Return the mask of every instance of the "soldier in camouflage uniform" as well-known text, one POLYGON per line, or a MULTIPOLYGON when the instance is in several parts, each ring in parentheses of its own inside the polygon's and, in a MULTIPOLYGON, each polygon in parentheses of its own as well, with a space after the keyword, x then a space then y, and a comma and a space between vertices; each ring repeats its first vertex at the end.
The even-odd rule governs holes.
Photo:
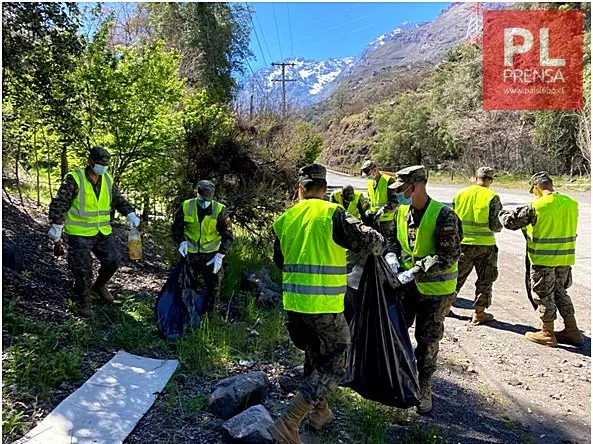
POLYGON ((122 196, 106 170, 110 162, 110 154, 102 147, 91 148, 87 167, 70 173, 64 179, 55 197, 49 205, 49 216, 51 228, 47 236, 55 242, 60 242, 63 227, 68 237, 68 265, 74 277, 73 300, 78 309, 79 314, 86 317, 92 316, 91 290, 98 294, 104 303, 111 304, 114 300, 106 285, 119 267, 119 258, 116 245, 111 234, 110 214, 113 209, 126 216, 132 225, 138 226, 140 222, 129 202, 122 196), (96 282, 92 285, 92 264, 91 251, 99 260, 101 265, 96 282), (105 208, 101 208, 102 202, 105 208))
POLYGON ((431 378, 436 369, 439 343, 444 333, 444 321, 454 299, 457 275, 457 265, 461 252, 460 244, 463 237, 461 221, 450 208, 430 198, 426 191, 427 175, 425 167, 419 165, 402 169, 396 173, 396 181, 389 187, 396 190, 399 204, 396 220, 396 252, 401 267, 405 270, 397 275, 402 287, 405 316, 409 327, 415 321, 415 336, 417 343, 415 354, 417 361, 421 394, 421 403, 417 408, 418 413, 424 414, 432 411, 431 378))
POLYGON ((172 227, 172 239, 180 244, 179 252, 183 256, 188 255, 190 264, 198 276, 202 276, 207 290, 208 296, 204 308, 204 312, 210 312, 219 300, 220 291, 223 275, 222 260, 231 248, 234 239, 231 221, 225 206, 214 200, 215 188, 214 183, 208 180, 200 180, 196 186, 197 197, 184 202, 177 210, 172 227), (198 227, 197 239, 191 239, 195 247, 192 251, 188 243, 192 235, 191 226, 198 227), (206 230, 210 231, 212 249, 204 244, 204 239, 207 235, 206 230), (198 215, 192 222, 187 218, 193 215, 198 215), (191 201, 195 202, 192 210, 191 201), (213 218, 212 224, 207 222, 213 218))
POLYGON ((459 273, 456 292, 460 291, 475 266, 477 276, 474 303, 475 311, 471 323, 480 324, 494 320, 494 316, 484 311, 491 305, 493 284, 498 276, 497 260, 498 256, 498 248, 495 241, 494 233, 502 231, 502 226, 498 218, 498 213, 503 209, 499 196, 488 188, 493 184, 494 170, 489 167, 483 167, 478 169, 475 179, 475 185, 461 190, 456 194, 453 200, 453 208, 461 220, 464 231, 464 236, 461 246, 461 256, 459 262, 459 273))
POLYGON ((536 196, 535 200, 512 211, 503 209, 499 214, 500 221, 505 228, 512 230, 522 229, 526 238, 530 269, 530 278, 531 289, 535 294, 534 301, 539 307, 539 312, 542 323, 542 330, 536 333, 526 332, 526 338, 533 342, 555 348, 558 342, 576 345, 583 345, 583 336, 577 326, 573 304, 566 290, 572 285, 571 265, 575 262, 576 235, 578 215, 578 204, 574 199, 554 191, 552 179, 547 172, 538 172, 530 178, 530 192, 536 196), (557 316, 557 310, 563 318, 565 327, 562 331, 554 332, 554 322, 557 316))
POLYGON ((301 200, 277 219, 274 224, 275 237, 273 262, 283 271, 283 305, 287 315, 287 328, 294 345, 305 352, 304 379, 287 412, 278 420, 270 431, 280 443, 300 443, 298 432, 300 424, 312 408, 310 419, 312 427, 319 429, 332 420, 333 415, 327 404, 327 395, 344 374, 345 353, 350 341, 350 332, 344 317, 344 293, 346 289, 346 248, 357 253, 380 254, 385 247, 384 238, 377 232, 363 225, 340 206, 323 200, 327 187, 325 166, 313 164, 300 169, 299 195, 301 200))
POLYGON ((388 246, 387 251, 393 251, 395 242, 395 221, 394 219, 398 204, 395 189, 388 187, 395 182, 395 178, 381 172, 373 161, 367 159, 361 167, 362 175, 368 179, 367 188, 368 199, 371 208, 364 213, 363 221, 370 226, 374 226, 375 219, 379 222, 380 232, 384 235, 388 242, 388 246))

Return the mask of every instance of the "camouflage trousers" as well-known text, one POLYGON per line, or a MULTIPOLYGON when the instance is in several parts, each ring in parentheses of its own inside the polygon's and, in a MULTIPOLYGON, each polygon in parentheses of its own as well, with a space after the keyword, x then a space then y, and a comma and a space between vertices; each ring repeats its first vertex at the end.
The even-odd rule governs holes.
POLYGON ((468 245, 461 244, 461 250, 462 254, 459 260, 458 267, 458 277, 456 291, 458 293, 465 283, 471 272, 475 267, 477 278, 475 285, 475 293, 474 306, 487 308, 491 305, 493 284, 496 280, 498 276, 498 269, 497 265, 498 257, 498 246, 468 245))
POLYGON ((304 379, 298 390, 308 402, 316 404, 325 398, 330 390, 334 390, 344 373, 345 367, 345 353, 350 343, 350 332, 343 313, 331 314, 307 314, 287 311, 287 320, 286 325, 291 339, 295 346, 305 352, 304 379))
POLYGON ((387 250, 383 253, 391 252, 395 252, 395 245, 397 244, 396 233, 396 224, 395 220, 391 220, 387 221, 379 221, 380 227, 380 232, 385 238, 387 242, 387 250))
POLYGON ((75 299, 80 299, 89 296, 93 277, 91 252, 96 256, 100 263, 100 267, 97 279, 98 285, 106 285, 119 267, 119 256, 116 244, 112 235, 104 235, 100 233, 94 236, 82 236, 68 235, 68 264, 74 278, 74 286, 73 291, 75 299))
POLYGON ((429 377, 436 371, 437 365, 437 357, 439 349, 439 345, 444 333, 444 320, 450 309, 452 303, 455 298, 455 294, 443 296, 426 296, 419 293, 415 284, 411 283, 406 285, 402 288, 403 294, 403 302, 405 319, 409 327, 415 322, 415 337, 417 344, 414 354, 415 353, 419 375, 429 377))
POLYGON ((188 252, 189 262, 196 275, 196 279, 200 282, 200 275, 208 293, 208 298, 205 302, 205 313, 210 312, 218 301, 219 299, 220 291, 223 275, 223 270, 222 266, 218 273, 214 274, 213 271, 214 264, 206 265, 210 260, 212 260, 216 253, 197 253, 193 254, 188 252))
POLYGON ((572 274, 570 266, 551 267, 535 265, 531 265, 531 286, 532 286, 534 302, 538 304, 540 317, 543 322, 552 322, 556 319, 558 310, 563 318, 574 315, 575 312, 573 304, 566 290, 572 285, 572 274))

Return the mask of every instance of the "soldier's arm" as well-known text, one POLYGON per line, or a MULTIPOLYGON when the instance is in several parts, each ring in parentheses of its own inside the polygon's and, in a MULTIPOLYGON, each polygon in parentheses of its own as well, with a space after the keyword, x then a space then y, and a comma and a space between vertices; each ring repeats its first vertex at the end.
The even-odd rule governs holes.
POLYGON ((70 174, 65 177, 60 186, 55 197, 52 200, 49 206, 49 219, 51 224, 63 225, 65 221, 65 215, 70 209, 75 198, 78 193, 78 186, 74 178, 70 174))
MULTIPOLYGON (((116 209, 118 212, 124 216, 126 216, 130 213, 134 212, 134 209, 129 203, 121 194, 116 184, 114 182, 112 189, 112 208, 116 209)), ((102 182, 102 187, 104 184, 102 182)))
POLYGON ((218 252, 222 254, 227 254, 230 249, 234 239, 232 228, 232 223, 227 211, 225 207, 219 214, 217 220, 217 230, 221 237, 221 245, 218 252))
POLYGON ((360 220, 349 214, 343 208, 339 208, 334 212, 333 219, 333 231, 332 235, 334 242, 343 247, 356 253, 377 254, 381 254, 385 247, 385 240, 381 234, 369 227, 362 224, 360 220))
POLYGON ((458 261, 461 254, 461 241, 463 237, 463 232, 461 222, 457 215, 449 207, 444 207, 440 212, 436 221, 436 231, 435 254, 426 257, 417 263, 423 272, 430 276, 440 274, 449 268, 458 261))
POLYGON ((281 270, 283 269, 284 263, 284 257, 282 252, 281 250, 279 237, 275 236, 274 248, 273 255, 273 261, 277 267, 281 270))
POLYGON ((512 210, 501 210, 498 215, 499 220, 503 227, 512 230, 517 230, 525 227, 529 225, 535 225, 537 221, 536 213, 530 203, 512 210))
POLYGON ((501 232, 503 227, 498 217, 498 215, 503 208, 500 200, 499 196, 495 196, 490 202, 489 211, 489 227, 492 232, 501 232))
POLYGON ((172 238, 175 242, 180 243, 185 240, 184 229, 185 225, 184 218, 183 205, 180 205, 178 209, 175 214, 174 221, 171 227, 171 232, 172 238))
MULTIPOLYGON (((389 210, 394 211, 397 209, 398 203, 397 198, 397 194, 396 190, 388 188, 387 192, 388 194, 388 203, 385 208, 385 210, 389 210)), ((395 182, 395 179, 392 175, 388 180, 388 185, 390 185, 395 182)))

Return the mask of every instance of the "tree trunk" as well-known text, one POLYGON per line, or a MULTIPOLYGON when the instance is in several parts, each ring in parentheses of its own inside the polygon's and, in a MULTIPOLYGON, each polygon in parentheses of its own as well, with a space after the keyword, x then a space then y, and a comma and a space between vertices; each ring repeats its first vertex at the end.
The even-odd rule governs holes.
POLYGON ((38 156, 37 145, 36 140, 37 132, 36 129, 33 138, 33 146, 35 162, 36 178, 37 203, 37 207, 41 206, 40 205, 40 182, 39 161, 38 156))
POLYGON ((143 205, 142 220, 147 223, 149 218, 150 210, 150 199, 148 194, 143 195, 143 205))
POLYGON ((20 140, 17 145, 17 148, 15 160, 15 168, 16 184, 19 195, 20 201, 21 201, 21 205, 24 205, 24 202, 20 185, 19 174, 19 166, 21 150, 21 147, 20 140))
POLYGON ((69 170, 67 154, 67 147, 65 143, 64 143, 62 147, 61 154, 61 179, 63 180, 64 177, 68 174, 69 170))

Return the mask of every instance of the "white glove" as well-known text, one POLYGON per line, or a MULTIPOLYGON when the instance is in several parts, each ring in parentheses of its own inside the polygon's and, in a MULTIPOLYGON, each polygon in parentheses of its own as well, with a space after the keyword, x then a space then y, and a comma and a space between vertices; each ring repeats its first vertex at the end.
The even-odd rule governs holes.
POLYGON ((218 273, 222 266, 224 255, 220 253, 216 253, 216 254, 213 259, 206 264, 207 265, 215 264, 214 265, 213 273, 215 274, 218 273))
POLYGON ((54 243, 59 241, 61 237, 62 232, 64 225, 53 224, 52 223, 49 231, 47 235, 54 243))
POLYGON ((131 226, 136 227, 138 227, 140 223, 140 220, 135 213, 136 212, 131 212, 126 216, 131 226))
POLYGON ((375 218, 378 219, 384 214, 385 208, 383 207, 380 209, 379 209, 375 215, 375 218))
POLYGON ((387 262, 390 266, 395 276, 396 275, 397 276, 399 265, 396 254, 392 252, 389 252, 385 257, 385 258, 387 262))
POLYGON ((404 285, 412 281, 414 278, 415 273, 416 273, 414 269, 411 269, 397 274, 397 278, 399 282, 403 285, 404 285))
POLYGON ((179 248, 178 250, 181 256, 186 257, 188 249, 188 242, 186 241, 182 241, 184 242, 180 243, 179 248))

